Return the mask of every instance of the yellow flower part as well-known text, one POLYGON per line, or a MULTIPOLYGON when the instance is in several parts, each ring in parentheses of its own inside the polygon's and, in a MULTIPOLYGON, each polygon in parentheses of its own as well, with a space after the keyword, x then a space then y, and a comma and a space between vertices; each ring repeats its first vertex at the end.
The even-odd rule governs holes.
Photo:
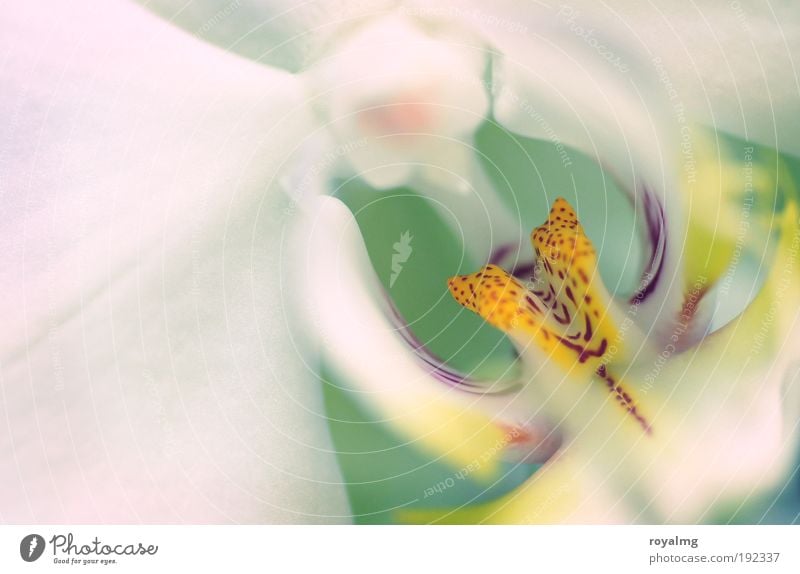
POLYGON ((475 274, 449 278, 448 285, 451 293, 457 302, 508 334, 520 347, 534 344, 566 372, 590 378, 606 386, 613 397, 646 434, 652 433, 651 423, 643 415, 631 390, 624 387, 619 378, 612 374, 610 365, 622 344, 612 346, 611 341, 622 341, 611 312, 612 307, 609 295, 599 280, 596 251, 579 222, 573 208, 562 198, 557 198, 546 222, 532 231, 531 240, 540 265, 536 280, 530 288, 497 266, 489 264, 475 274))

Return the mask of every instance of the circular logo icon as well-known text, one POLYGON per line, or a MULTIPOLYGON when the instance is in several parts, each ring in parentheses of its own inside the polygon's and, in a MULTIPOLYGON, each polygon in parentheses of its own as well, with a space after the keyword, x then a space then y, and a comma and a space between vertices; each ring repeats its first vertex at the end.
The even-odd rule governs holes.
POLYGON ((45 549, 45 540, 41 535, 35 534, 29 534, 23 538, 20 544, 20 554, 23 560, 27 562, 32 562, 41 557, 45 549))

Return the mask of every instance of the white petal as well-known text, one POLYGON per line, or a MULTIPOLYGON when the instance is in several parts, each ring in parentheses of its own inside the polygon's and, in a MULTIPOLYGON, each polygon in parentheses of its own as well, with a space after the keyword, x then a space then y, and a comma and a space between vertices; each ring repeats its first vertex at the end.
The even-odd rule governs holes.
POLYGON ((790 3, 768 3, 733 2, 717 5, 693 5, 689 10, 683 3, 673 2, 621 11, 616 14, 600 11, 599 6, 585 2, 581 9, 598 12, 599 25, 608 20, 620 20, 635 31, 637 43, 654 58, 660 59, 681 102, 685 103, 687 117, 743 137, 748 140, 794 154, 800 153, 800 119, 796 111, 800 88, 795 56, 800 46, 800 32, 797 27, 797 12, 790 3))
POLYGON ((203 40, 228 50, 260 62, 293 71, 301 70, 325 54, 341 32, 387 13, 397 4, 397 0, 334 0, 298 2, 291 0, 193 0, 189 2, 181 0, 137 0, 142 4, 172 23, 203 40))
POLYGON ((674 465, 666 492, 673 496, 665 505, 676 517, 724 503, 731 499, 747 504, 749 499, 773 488, 783 486, 796 457, 800 426, 800 382, 796 342, 800 332, 800 289, 796 264, 799 236, 797 206, 792 202, 776 219, 775 229, 780 238, 774 257, 769 263, 769 274, 755 299, 741 315, 692 349, 674 357, 659 369, 651 369, 648 383, 653 399, 662 403, 664 412, 671 410, 680 413, 670 440, 677 444, 683 441, 679 463, 674 465))
POLYGON ((292 346, 277 278, 282 199, 272 182, 280 165, 311 127, 296 79, 237 58, 180 33, 138 7, 121 2, 72 3, 68 6, 42 2, 21 4, 5 11, 2 26, 2 108, 7 111, 0 161, 4 228, 0 236, 0 271, 4 288, 2 305, 0 423, 7 431, 0 443, 0 518, 6 522, 310 522, 347 520, 347 504, 333 455, 317 381, 307 373, 292 346))
POLYGON ((451 14, 478 27, 504 51, 538 70, 538 53, 529 50, 525 55, 506 46, 523 40, 534 41, 545 30, 556 31, 560 39, 556 45, 565 48, 571 43, 579 43, 619 70, 623 76, 640 86, 643 74, 657 74, 661 92, 669 96, 672 109, 668 119, 679 129, 683 123, 679 116, 683 115, 688 123, 702 122, 753 141, 796 154, 800 153, 800 119, 796 111, 796 102, 800 92, 793 55, 797 53, 800 42, 796 13, 792 4, 735 2, 716 5, 692 5, 689 9, 682 2, 662 2, 657 5, 622 3, 609 4, 580 0, 547 8, 533 7, 511 0, 498 0, 489 8, 473 0, 456 1, 451 14))

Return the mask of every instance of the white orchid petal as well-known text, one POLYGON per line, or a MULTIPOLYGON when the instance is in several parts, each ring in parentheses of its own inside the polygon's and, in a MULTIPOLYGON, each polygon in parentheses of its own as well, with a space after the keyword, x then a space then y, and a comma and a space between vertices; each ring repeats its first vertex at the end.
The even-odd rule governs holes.
MULTIPOLYGON (((485 479, 496 475, 497 455, 506 455, 512 459, 542 460, 550 456, 557 442, 540 418, 534 417, 516 393, 494 395, 469 393, 469 382, 438 375, 439 369, 416 354, 403 336, 402 327, 388 319, 392 314, 369 259, 354 218, 342 203, 332 198, 320 198, 298 235, 298 242, 304 245, 301 256, 307 303, 307 316, 311 333, 317 334, 323 355, 363 402, 376 411, 398 432, 418 442, 422 448, 457 465, 476 465, 476 475, 485 479)), ((503 383, 499 381, 489 391, 500 389, 503 383)))
POLYGON ((387 13, 397 4, 397 0, 316 0, 301 2, 290 0, 195 0, 188 2, 180 0, 137 0, 142 4, 170 22, 203 40, 262 63, 293 71, 300 71, 325 54, 327 49, 342 32, 387 13))
POLYGON ((292 76, 239 59, 179 32, 135 5, 113 1, 61 4, 29 2, 5 11, 0 29, 2 108, 8 112, 0 157, 4 227, 0 240, 4 328, 0 342, 1 379, 0 416, 8 432, 0 442, 0 518, 5 522, 292 522, 347 521, 349 512, 331 447, 317 381, 307 375, 290 343, 275 275, 282 198, 272 183, 281 163, 310 128, 310 117, 302 106, 302 88, 292 76))
POLYGON ((769 275, 754 300, 739 317, 691 349, 675 357, 657 371, 650 370, 647 385, 654 400, 661 402, 665 411, 672 409, 681 414, 673 436, 694 444, 683 450, 681 463, 674 470, 669 484, 675 486, 674 498, 667 506, 675 516, 720 504, 730 499, 747 499, 779 484, 796 456, 800 415, 800 381, 797 370, 798 352, 792 345, 800 333, 800 289, 797 283, 797 257, 800 246, 800 213, 793 202, 775 221, 780 241, 769 267, 769 275))
MULTIPOLYGON (((763 4, 743 2, 715 5, 693 5, 689 8, 679 2, 652 4, 597 3, 581 0, 546 8, 508 0, 498 0, 489 8, 474 0, 454 0, 447 4, 446 14, 472 23, 495 41, 501 49, 536 68, 536 56, 529 52, 526 57, 505 46, 504 41, 515 43, 526 37, 534 37, 547 28, 557 28, 563 41, 577 41, 626 74, 656 73, 665 91, 689 123, 701 122, 760 144, 795 154, 800 153, 800 119, 795 111, 800 89, 794 56, 800 45, 800 34, 795 27, 786 24, 797 20, 791 4, 763 4), (647 58, 642 69, 629 59, 634 55, 642 55, 647 58)), ((674 123, 680 122, 675 106, 674 123)))
POLYGON ((693 5, 690 9, 678 2, 648 6, 625 7, 619 10, 603 10, 600 5, 583 2, 575 5, 596 21, 598 28, 614 22, 629 26, 635 35, 635 42, 663 67, 678 98, 686 107, 687 118, 742 137, 750 141, 794 154, 800 153, 800 119, 795 111, 800 89, 795 55, 800 47, 800 33, 791 23, 796 22, 796 13, 789 3, 766 4, 743 2, 715 5, 693 5))

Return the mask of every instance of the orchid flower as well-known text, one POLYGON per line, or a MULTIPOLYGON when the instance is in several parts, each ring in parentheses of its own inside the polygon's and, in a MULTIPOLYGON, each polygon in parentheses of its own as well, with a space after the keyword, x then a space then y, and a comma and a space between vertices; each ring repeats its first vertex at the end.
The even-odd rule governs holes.
POLYGON ((397 508, 396 521, 505 522, 711 521, 790 481, 796 451, 798 266, 797 97, 791 54, 799 39, 790 14, 744 9, 686 14, 682 8, 620 13, 584 2, 550 8, 509 1, 486 7, 467 1, 433 7, 412 1, 287 3, 250 0, 130 3, 115 0, 72 4, 22 3, 6 10, 0 29, 3 125, 0 170, 5 223, 0 254, 6 289, 0 365, 4 437, 0 519, 7 522, 341 522, 353 519, 320 381, 327 373, 403 442, 479 483, 487 495, 463 504, 397 508), (370 208, 391 195, 424 206, 431 245, 417 228, 405 230, 386 247, 392 265, 378 269, 367 227, 385 227, 392 218, 370 221, 370 208), (435 293, 451 315, 431 338, 400 307, 422 292, 435 293), (463 369, 435 338, 456 347, 488 342, 493 360, 472 356, 463 369), (447 248, 458 255, 428 274, 413 274, 419 257, 435 259, 447 248), (494 487, 510 467, 524 469, 525 479, 506 493, 494 487), (519 190, 503 161, 514 153, 529 188, 519 190), (499 154, 486 143, 495 136, 509 143, 499 154), (553 190, 548 170, 562 180, 553 190))

